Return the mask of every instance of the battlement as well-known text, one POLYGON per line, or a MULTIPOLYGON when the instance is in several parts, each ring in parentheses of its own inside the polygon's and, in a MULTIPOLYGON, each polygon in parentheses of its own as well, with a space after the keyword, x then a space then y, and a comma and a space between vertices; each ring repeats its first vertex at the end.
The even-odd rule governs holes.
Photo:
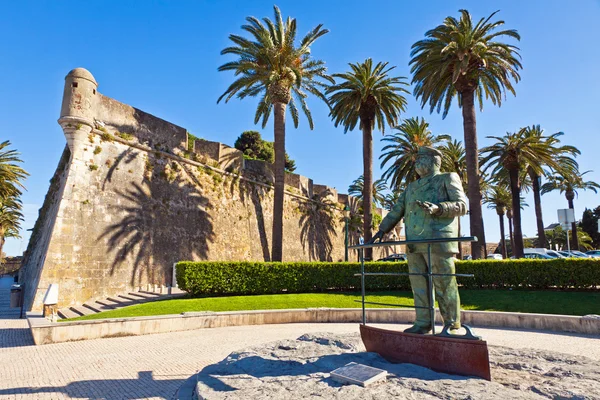
MULTIPOLYGON (((218 142, 201 139, 194 140, 191 149, 188 145, 188 131, 184 128, 103 95, 97 91, 98 84, 91 73, 80 67, 70 72, 65 79, 65 87, 63 105, 59 122, 65 131, 71 151, 76 156, 80 154, 73 138, 78 138, 79 142, 85 141, 89 133, 95 129, 102 131, 108 137, 119 137, 132 144, 136 144, 149 148, 185 157, 191 153, 195 155, 194 160, 225 171, 247 176, 260 176, 266 183, 274 184, 273 164, 258 160, 245 160, 242 152, 228 145, 218 142)), ((314 184, 311 178, 292 173, 285 173, 285 184, 297 194, 308 198, 328 192, 332 202, 341 202, 336 190, 326 185, 314 184)), ((345 203, 348 197, 341 197, 345 203)))

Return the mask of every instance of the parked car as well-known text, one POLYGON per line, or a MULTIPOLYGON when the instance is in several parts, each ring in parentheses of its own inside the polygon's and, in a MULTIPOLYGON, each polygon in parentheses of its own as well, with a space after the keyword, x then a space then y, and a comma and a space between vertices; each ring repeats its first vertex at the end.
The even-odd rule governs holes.
POLYGON ((472 256, 470 255, 464 255, 463 258, 463 260, 472 260, 472 256))
POLYGON ((576 250, 573 250, 569 251, 559 251, 560 254, 566 257, 583 258, 590 258, 591 256, 576 250))
POLYGON ((398 253, 396 254, 392 254, 383 258, 376 260, 379 261, 385 261, 396 262, 405 261, 408 259, 407 258, 406 254, 402 253, 398 253))
POLYGON ((498 260, 502 260, 503 258, 501 254, 495 253, 491 253, 493 254, 488 254, 486 258, 489 259, 498 260))
POLYGON ((600 258, 600 250, 589 250, 591 251, 587 251, 585 254, 595 258, 600 258))
POLYGON ((556 258, 549 255, 541 253, 526 253, 525 255, 524 253, 524 258, 529 259, 554 259, 556 258))
POLYGON ((531 254, 543 254, 551 257, 552 258, 566 258, 565 256, 554 250, 547 249, 543 248, 525 248, 524 251, 524 255, 531 254))

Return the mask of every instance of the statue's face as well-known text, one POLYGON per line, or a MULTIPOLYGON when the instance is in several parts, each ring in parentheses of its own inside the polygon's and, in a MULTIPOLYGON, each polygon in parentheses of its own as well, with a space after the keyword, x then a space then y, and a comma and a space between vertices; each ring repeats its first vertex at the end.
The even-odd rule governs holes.
POLYGON ((438 168, 435 162, 435 158, 433 156, 425 155, 419 155, 416 160, 415 166, 415 170, 420 177, 428 176, 434 173, 438 168))

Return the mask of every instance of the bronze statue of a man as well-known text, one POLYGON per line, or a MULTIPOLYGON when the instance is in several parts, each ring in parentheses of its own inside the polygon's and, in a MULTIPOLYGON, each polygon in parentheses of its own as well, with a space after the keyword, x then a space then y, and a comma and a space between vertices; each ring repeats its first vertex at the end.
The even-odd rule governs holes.
MULTIPOLYGON (((399 200, 381 223, 378 231, 370 242, 380 239, 404 217, 407 240, 458 237, 458 217, 467 214, 467 201, 459 176, 455 173, 440 173, 442 153, 434 148, 419 147, 415 169, 420 178, 410 183, 401 195, 399 200)), ((434 276, 433 280, 435 289, 435 294, 445 326, 449 326, 451 330, 460 328, 460 300, 455 276, 434 276)), ((432 244, 431 254, 432 272, 442 274, 455 274, 454 254, 458 253, 458 242, 432 244)), ((407 253, 409 273, 427 273, 427 244, 408 245, 407 253)), ((410 275, 410 279, 415 305, 419 307, 429 307, 429 299, 427 289, 427 280, 426 276, 410 275)), ((413 326, 404 331, 410 333, 427 334, 432 328, 429 311, 424 308, 416 308, 416 320, 413 326)))

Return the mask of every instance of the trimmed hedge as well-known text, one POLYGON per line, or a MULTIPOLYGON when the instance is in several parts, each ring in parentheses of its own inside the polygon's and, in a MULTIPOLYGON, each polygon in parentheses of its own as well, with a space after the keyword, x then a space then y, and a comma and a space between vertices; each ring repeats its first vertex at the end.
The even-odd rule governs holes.
MULTIPOLYGON (((192 262, 184 261, 177 264, 177 280, 179 288, 195 296, 206 295, 270 294, 277 293, 305 293, 331 291, 354 291, 360 289, 360 278, 353 275, 360 272, 360 263, 328 262, 287 262, 283 263, 271 262, 192 262)), ((465 288, 522 288, 543 290, 554 289, 587 289, 600 287, 600 260, 592 259, 574 259, 536 260, 523 259, 519 260, 492 260, 456 261, 457 273, 475 274, 475 278, 458 278, 459 284, 465 288)), ((410 283, 407 276, 366 276, 366 289, 370 291, 383 290, 410 290, 410 283)), ((407 272, 407 262, 373 262, 364 264, 366 272, 407 272)))

